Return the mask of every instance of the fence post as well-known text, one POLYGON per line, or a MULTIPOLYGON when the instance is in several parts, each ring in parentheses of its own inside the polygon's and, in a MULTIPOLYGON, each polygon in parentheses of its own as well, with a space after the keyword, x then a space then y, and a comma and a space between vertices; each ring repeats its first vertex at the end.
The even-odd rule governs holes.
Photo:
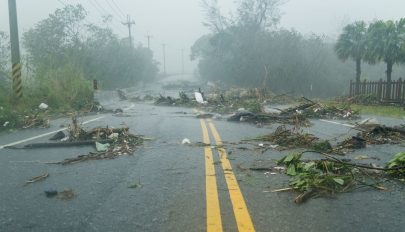
POLYGON ((378 83, 378 87, 377 94, 378 101, 381 101, 382 95, 382 79, 380 79, 378 83))
POLYGON ((364 79, 363 84, 361 90, 362 88, 361 93, 361 94, 365 94, 366 92, 366 87, 367 81, 368 80, 364 79))
POLYGON ((399 78, 397 84, 396 100, 400 102, 401 102, 402 90, 402 85, 403 81, 402 83, 402 78, 399 78))

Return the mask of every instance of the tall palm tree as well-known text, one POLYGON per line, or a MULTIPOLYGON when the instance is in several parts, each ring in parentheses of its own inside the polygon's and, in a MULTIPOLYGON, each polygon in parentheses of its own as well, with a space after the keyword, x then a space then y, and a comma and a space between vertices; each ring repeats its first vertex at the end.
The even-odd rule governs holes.
POLYGON ((397 63, 404 62, 404 53, 403 49, 405 38, 405 18, 403 18, 395 22, 390 20, 385 22, 381 20, 377 21, 373 23, 369 26, 368 35, 369 36, 367 40, 369 48, 366 57, 370 63, 374 63, 378 61, 385 61, 387 69, 386 72, 387 83, 388 83, 385 97, 389 99, 391 95, 391 77, 392 73, 393 65, 397 63))
POLYGON ((367 25, 364 21, 358 21, 351 24, 347 25, 343 28, 343 32, 341 33, 335 46, 335 51, 340 59, 344 61, 350 58, 356 62, 356 80, 355 95, 359 94, 359 88, 361 72, 361 60, 365 57, 366 53, 367 25))

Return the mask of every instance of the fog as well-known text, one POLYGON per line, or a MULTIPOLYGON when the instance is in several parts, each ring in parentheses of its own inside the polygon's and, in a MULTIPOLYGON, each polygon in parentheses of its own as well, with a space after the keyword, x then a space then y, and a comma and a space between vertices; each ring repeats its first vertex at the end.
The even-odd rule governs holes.
MULTIPOLYGON (((17 0, 20 35, 40 20, 45 18, 57 8, 61 8, 66 4, 81 3, 88 12, 87 21, 102 25, 102 16, 109 14, 113 15, 112 28, 121 37, 128 37, 128 28, 120 23, 126 19, 123 14, 128 14, 135 22, 132 33, 135 44, 142 44, 147 47, 147 40, 146 35, 151 35, 151 48, 154 52, 156 60, 163 64, 162 43, 166 44, 167 73, 181 73, 181 49, 185 49, 185 71, 191 74, 197 65, 188 59, 190 48, 197 38, 209 32, 202 24, 204 17, 199 0, 138 0, 134 1, 124 0, 107 1, 97 0, 88 0, 84 1, 72 0, 17 0)), ((375 19, 397 19, 401 17, 405 8, 405 2, 400 0, 373 1, 365 0, 346 1, 336 0, 287 0, 280 8, 282 15, 279 27, 288 28, 293 28, 304 34, 314 33, 320 35, 325 35, 334 40, 345 24, 358 20, 369 21, 375 19)), ((0 31, 9 31, 8 20, 8 6, 6 0, 1 0, 0 5, 0 31)), ((235 0, 219 0, 221 10, 225 15, 235 9, 235 0)))

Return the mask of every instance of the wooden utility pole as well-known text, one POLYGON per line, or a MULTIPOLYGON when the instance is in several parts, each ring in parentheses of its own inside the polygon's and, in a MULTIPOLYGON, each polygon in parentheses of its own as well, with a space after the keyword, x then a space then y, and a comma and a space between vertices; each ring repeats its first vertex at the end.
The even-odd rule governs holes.
POLYGON ((16 0, 8 0, 9 9, 9 13, 10 35, 11 50, 12 72, 12 84, 14 96, 17 101, 22 97, 22 90, 21 71, 20 54, 19 41, 18 28, 17 17, 16 0))
POLYGON ((150 39, 154 37, 152 36, 148 33, 146 36, 147 40, 148 48, 150 51, 150 39))
POLYGON ((162 44, 163 52, 163 62, 164 72, 163 72, 165 76, 166 74, 166 44, 162 44))
POLYGON ((135 23, 132 19, 132 22, 129 15, 127 15, 127 20, 126 22, 122 22, 122 24, 127 26, 128 28, 129 35, 129 39, 130 47, 133 48, 133 44, 131 30, 132 25, 135 25, 135 23))

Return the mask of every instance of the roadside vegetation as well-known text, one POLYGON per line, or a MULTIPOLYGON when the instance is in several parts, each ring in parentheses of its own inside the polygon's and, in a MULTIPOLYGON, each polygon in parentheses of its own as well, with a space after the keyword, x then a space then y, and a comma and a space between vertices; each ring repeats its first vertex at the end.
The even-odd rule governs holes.
POLYGON ((390 20, 386 21, 378 20, 369 24, 361 21, 346 26, 336 43, 332 39, 322 35, 304 35, 292 29, 286 29, 278 27, 281 16, 279 8, 283 1, 275 0, 241 0, 236 12, 229 16, 224 15, 218 5, 216 0, 205 0, 203 6, 206 13, 206 25, 211 31, 197 40, 192 48, 191 58, 199 61, 199 73, 202 79, 233 87, 253 87, 266 88, 278 94, 289 93, 311 97, 328 97, 348 94, 348 81, 353 78, 360 79, 377 80, 386 76, 387 80, 402 77, 405 72, 404 66, 400 66, 405 60, 405 19, 394 21, 390 20), (356 62, 341 62, 350 59, 356 62))
POLYGON ((14 127, 24 127, 24 119, 30 115, 35 115, 66 112, 79 111, 89 111, 94 108, 92 80, 98 80, 99 86, 103 89, 111 89, 132 86, 140 82, 149 82, 154 80, 158 72, 157 63, 153 58, 153 54, 151 50, 140 45, 133 48, 127 38, 120 39, 110 28, 111 17, 104 18, 102 26, 87 23, 86 17, 87 13, 85 9, 80 5, 67 5, 62 9, 58 9, 24 33, 21 39, 22 50, 24 51, 21 62, 23 66, 23 99, 17 102, 13 99, 11 89, 10 47, 9 36, 4 32, 0 32, 0 131, 14 127), (49 109, 41 111, 37 107, 42 103, 49 105, 49 109))

